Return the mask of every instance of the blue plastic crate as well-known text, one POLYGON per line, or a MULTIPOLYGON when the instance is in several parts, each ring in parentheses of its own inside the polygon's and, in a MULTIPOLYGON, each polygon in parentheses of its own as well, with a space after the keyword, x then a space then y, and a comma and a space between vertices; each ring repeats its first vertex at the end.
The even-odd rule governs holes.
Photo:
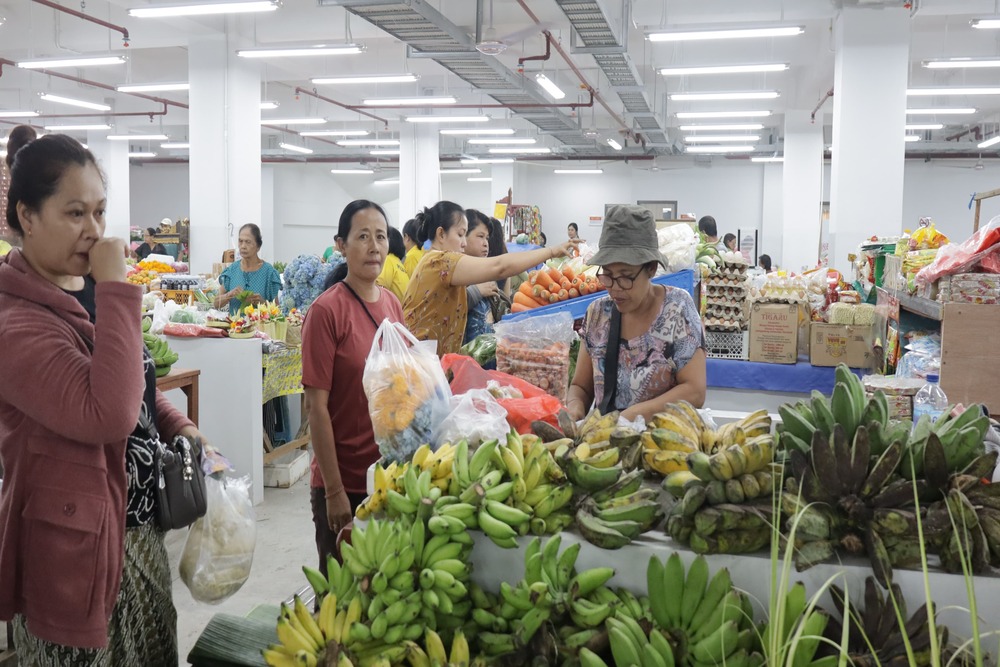
MULTIPOLYGON (((591 303, 607 294, 603 291, 594 294, 582 296, 562 302, 547 306, 543 306, 519 313, 511 313, 504 317, 502 321, 515 321, 525 318, 546 315, 563 312, 569 312, 574 319, 582 319, 591 303)), ((657 276, 652 279, 653 283, 675 287, 685 290, 694 298, 695 277, 694 270, 685 270, 676 273, 657 276)))

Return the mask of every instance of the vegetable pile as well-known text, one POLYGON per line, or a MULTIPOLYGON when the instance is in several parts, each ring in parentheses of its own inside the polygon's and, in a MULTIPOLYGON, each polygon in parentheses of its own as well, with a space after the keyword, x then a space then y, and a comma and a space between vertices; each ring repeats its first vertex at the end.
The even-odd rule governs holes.
POLYGON ((560 269, 547 267, 529 273, 528 280, 521 284, 513 298, 512 312, 517 313, 605 290, 597 279, 577 272, 568 262, 560 269))

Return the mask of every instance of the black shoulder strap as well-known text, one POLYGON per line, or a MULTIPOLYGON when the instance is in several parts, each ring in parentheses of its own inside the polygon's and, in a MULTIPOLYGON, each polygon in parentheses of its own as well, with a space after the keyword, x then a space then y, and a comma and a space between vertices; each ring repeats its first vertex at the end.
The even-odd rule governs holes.
POLYGON ((378 324, 365 303, 350 285, 342 281, 341 284, 347 289, 363 308, 377 331, 379 327, 378 324))
POLYGON ((621 318, 620 312, 613 303, 606 354, 604 376, 604 394, 599 409, 602 414, 606 414, 614 409, 617 392, 618 376, 618 366, 620 350, 621 318))

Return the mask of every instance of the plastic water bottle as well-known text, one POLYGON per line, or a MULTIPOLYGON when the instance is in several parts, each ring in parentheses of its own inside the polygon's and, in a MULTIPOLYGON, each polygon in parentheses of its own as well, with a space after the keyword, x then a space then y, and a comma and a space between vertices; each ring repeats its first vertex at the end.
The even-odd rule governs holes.
POLYGON ((939 375, 929 373, 926 377, 926 383, 919 391, 914 398, 913 407, 913 420, 915 425, 923 415, 927 415, 933 423, 949 409, 948 398, 939 385, 939 375))

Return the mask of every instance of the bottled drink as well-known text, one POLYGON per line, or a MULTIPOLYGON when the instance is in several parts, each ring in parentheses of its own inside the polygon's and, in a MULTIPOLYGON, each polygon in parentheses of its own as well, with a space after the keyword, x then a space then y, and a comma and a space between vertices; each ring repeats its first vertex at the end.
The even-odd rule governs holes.
POLYGON ((949 406, 947 397, 939 385, 939 375, 929 373, 926 377, 926 383, 919 391, 914 398, 913 407, 913 420, 915 425, 925 413, 933 422, 948 410, 949 406))

